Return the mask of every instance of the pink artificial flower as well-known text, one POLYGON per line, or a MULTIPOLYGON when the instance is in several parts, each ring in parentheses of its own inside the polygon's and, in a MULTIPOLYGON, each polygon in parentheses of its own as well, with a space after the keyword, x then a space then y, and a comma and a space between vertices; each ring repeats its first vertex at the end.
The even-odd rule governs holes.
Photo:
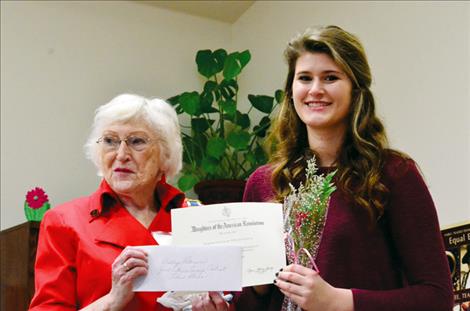
POLYGON ((308 216, 307 214, 303 212, 299 212, 297 215, 295 225, 296 230, 298 230, 302 225, 304 221, 308 216))
POLYGON ((43 189, 39 187, 37 187, 27 192, 26 199, 26 200, 30 208, 37 209, 42 207, 44 203, 48 202, 48 197, 43 189))

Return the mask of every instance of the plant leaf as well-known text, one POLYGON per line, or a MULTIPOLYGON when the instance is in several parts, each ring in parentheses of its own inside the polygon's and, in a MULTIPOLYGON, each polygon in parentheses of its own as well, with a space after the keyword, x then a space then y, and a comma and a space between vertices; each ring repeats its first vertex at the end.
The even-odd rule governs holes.
POLYGON ((283 101, 284 97, 284 91, 283 91, 279 89, 275 91, 275 98, 277 103, 281 103, 283 101))
POLYGON ((176 95, 176 96, 171 97, 166 100, 169 103, 173 106, 177 105, 179 103, 179 99, 180 95, 176 95))
POLYGON ((200 102, 200 98, 198 92, 194 91, 195 92, 186 92, 182 93, 179 99, 180 104, 184 112, 188 113, 190 115, 199 115, 200 113, 200 108, 199 106, 200 102))
POLYGON ((264 116, 260 121, 259 123, 260 127, 267 127, 265 128, 269 127, 270 123, 271 123, 271 119, 267 116, 264 116))
POLYGON ((241 127, 243 129, 244 129, 248 128, 251 124, 251 122, 248 114, 242 114, 241 112, 237 111, 236 117, 236 121, 235 123, 241 127))
POLYGON ((234 131, 230 133, 227 137, 227 141, 230 146, 237 150, 242 150, 247 149, 251 137, 249 133, 248 132, 243 130, 238 130, 240 131, 234 131))
POLYGON ((176 95, 176 96, 171 97, 166 100, 169 103, 173 106, 177 114, 179 114, 183 113, 183 110, 179 102, 180 95, 176 95))
POLYGON ((219 70, 218 70, 220 65, 218 63, 211 50, 199 50, 196 55, 196 61, 198 69, 198 72, 202 75, 207 78, 209 78, 215 75, 219 70))
POLYGON ((265 137, 268 129, 269 129, 271 121, 269 117, 265 116, 260 120, 259 125, 254 127, 253 130, 256 136, 261 138, 265 137))
POLYGON ((214 137, 209 139, 207 144, 206 151, 208 155, 214 158, 219 159, 225 152, 226 147, 226 143, 224 139, 218 137, 214 137))
POLYGON ((218 86, 217 83, 211 80, 208 80, 204 85, 204 92, 206 92, 210 93, 216 90, 218 86))
POLYGON ((256 159, 253 153, 246 153, 245 155, 245 159, 249 162, 251 166, 254 166, 256 163, 256 159))
POLYGON ((199 180, 196 175, 192 174, 186 174, 182 176, 181 176, 178 181, 178 188, 182 191, 184 192, 193 188, 196 183, 200 181, 199 180))
POLYGON ((223 72, 223 75, 226 80, 230 80, 236 77, 240 74, 242 68, 240 62, 238 59, 239 52, 235 52, 228 55, 225 60, 223 72))
POLYGON ((237 109, 236 103, 234 100, 230 99, 229 99, 225 101, 221 101, 220 104, 223 110, 229 115, 233 115, 236 113, 237 109))
POLYGON ((325 203, 329 198, 332 193, 336 190, 336 188, 333 183, 332 180, 337 171, 336 170, 330 173, 324 178, 322 186, 322 190, 320 196, 320 200, 325 203))
POLYGON ((195 133, 193 137, 183 133, 183 138, 182 140, 184 149, 183 150, 183 162, 193 165, 200 165, 207 143, 207 138, 203 134, 199 133, 195 133))
POLYGON ((219 90, 223 98, 227 99, 231 99, 237 94, 238 90, 238 83, 234 80, 225 80, 225 79, 220 83, 219 90))
POLYGON ((203 170, 208 173, 210 174, 214 174, 216 171, 219 164, 219 161, 216 159, 212 157, 208 156, 208 157, 203 158, 201 165, 203 170))
POLYGON ((238 54, 238 59, 240 63, 242 69, 246 66, 251 59, 251 55, 249 51, 250 50, 246 50, 238 54))
POLYGON ((262 112, 269 114, 272 112, 274 99, 272 96, 262 95, 250 95, 252 94, 248 95, 248 98, 251 104, 257 109, 262 112))
POLYGON ((191 121, 191 126, 194 131, 200 133, 205 132, 215 121, 215 120, 203 118, 192 118, 191 121))
POLYGON ((212 93, 210 92, 206 92, 204 91, 200 96, 200 112, 203 113, 209 113, 214 112, 214 108, 212 106, 214 98, 212 93))
POLYGON ((227 57, 227 53, 226 50, 222 49, 217 49, 217 50, 213 52, 213 56, 217 64, 217 73, 221 72, 223 70, 226 57, 227 57))
POLYGON ((256 149, 255 147, 254 153, 256 160, 256 166, 264 165, 267 161, 268 160, 265 152, 263 148, 258 144, 257 143, 256 149))
POLYGON ((223 74, 224 78, 228 80, 233 79, 239 75, 244 67, 247 65, 251 58, 251 54, 250 54, 249 50, 246 50, 242 52, 236 52, 229 54, 226 58, 224 63, 223 74))

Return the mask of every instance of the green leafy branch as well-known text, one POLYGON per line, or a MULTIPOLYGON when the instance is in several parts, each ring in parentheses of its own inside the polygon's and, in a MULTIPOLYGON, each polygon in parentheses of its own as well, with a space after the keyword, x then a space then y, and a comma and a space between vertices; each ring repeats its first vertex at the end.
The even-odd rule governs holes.
POLYGON ((190 131, 183 133, 183 160, 184 164, 182 175, 178 181, 178 187, 184 191, 191 189, 198 181, 214 179, 246 179, 257 167, 266 163, 267 155, 263 147, 263 141, 269 130, 271 123, 271 115, 276 107, 282 100, 284 95, 281 90, 276 90, 274 96, 248 94, 249 110, 246 112, 240 111, 238 105, 239 101, 238 94, 239 90, 238 77, 251 59, 250 51, 228 53, 223 49, 212 50, 201 50, 197 52, 196 61, 198 71, 205 79, 202 91, 195 91, 185 92, 167 99, 175 108, 178 114, 187 114, 190 119, 190 125, 181 124, 182 128, 190 131), (254 108, 263 114, 259 123, 253 125, 249 114, 254 108))

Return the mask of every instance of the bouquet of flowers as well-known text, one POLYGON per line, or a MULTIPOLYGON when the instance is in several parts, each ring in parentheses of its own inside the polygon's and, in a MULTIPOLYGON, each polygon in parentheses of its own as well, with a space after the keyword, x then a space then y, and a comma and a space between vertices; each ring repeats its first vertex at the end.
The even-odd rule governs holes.
POLYGON ((285 200, 283 205, 284 223, 284 227, 287 237, 286 242, 288 258, 290 263, 297 263, 312 268, 316 268, 313 258, 316 254, 320 241, 325 222, 330 197, 336 188, 333 184, 332 180, 336 172, 334 171, 325 176, 316 174, 318 170, 315 159, 315 157, 307 161, 306 178, 305 184, 301 183, 297 189, 290 183, 291 193, 285 200))
MULTIPOLYGON (((305 184, 301 183, 297 189, 290 183, 291 193, 285 198, 283 206, 284 228, 286 235, 286 251, 289 263, 296 263, 314 269, 319 272, 314 260, 319 246, 326 218, 330 197, 336 188, 332 182, 336 170, 324 176, 323 174, 317 175, 318 168, 317 167, 315 157, 307 161, 306 176, 305 184)), ((283 305, 283 310, 296 310, 298 307, 287 298, 283 305)))

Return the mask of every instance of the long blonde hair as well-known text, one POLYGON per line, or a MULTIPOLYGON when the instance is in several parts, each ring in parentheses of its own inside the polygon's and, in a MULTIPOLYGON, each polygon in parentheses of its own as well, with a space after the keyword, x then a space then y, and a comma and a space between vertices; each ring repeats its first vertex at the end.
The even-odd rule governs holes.
POLYGON ((292 87, 297 59, 305 52, 316 53, 324 53, 330 56, 339 67, 345 72, 352 82, 352 99, 345 138, 336 160, 337 170, 335 181, 337 187, 348 195, 356 203, 368 211, 372 220, 380 217, 383 213, 387 198, 388 190, 382 182, 383 167, 386 155, 391 152, 400 154, 387 148, 388 144, 384 126, 376 115, 374 98, 370 88, 372 78, 370 69, 363 46, 355 36, 336 26, 328 26, 308 30, 290 41, 284 53, 288 66, 288 73, 284 88, 285 98, 282 104, 270 138, 274 142, 275 148, 270 159, 270 164, 273 168, 272 181, 277 201, 282 202, 285 196, 290 192, 289 183, 297 184, 305 178, 304 173, 306 162, 316 151, 309 149, 306 126, 300 119, 295 110, 292 98, 292 87))

